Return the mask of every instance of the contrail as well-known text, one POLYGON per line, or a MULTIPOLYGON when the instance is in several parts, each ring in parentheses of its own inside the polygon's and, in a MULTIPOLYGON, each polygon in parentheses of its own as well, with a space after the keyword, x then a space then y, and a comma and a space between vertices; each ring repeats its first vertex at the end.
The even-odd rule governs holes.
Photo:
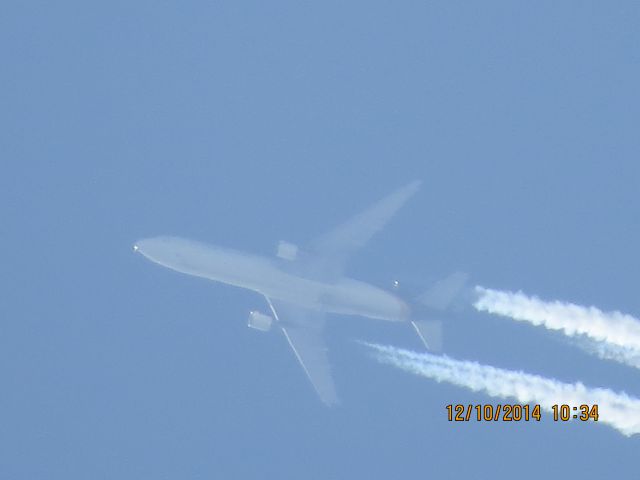
POLYGON ((525 321, 535 325, 541 325, 548 329, 560 331, 566 335, 578 339, 578 344, 605 359, 611 359, 640 368, 640 321, 632 316, 617 311, 604 312, 594 307, 586 307, 569 303, 556 301, 548 302, 533 296, 528 296, 521 292, 499 291, 476 286, 475 291, 478 296, 474 306, 477 310, 508 317, 520 321, 525 321), (587 340, 582 343, 581 338, 587 340))
POLYGON ((629 347, 623 347, 603 342, 599 342, 585 336, 581 336, 574 341, 573 343, 582 349, 603 359, 611 360, 626 364, 636 368, 640 368, 640 350, 629 347))
POLYGON ((493 397, 512 398, 522 404, 539 404, 542 409, 551 412, 552 406, 565 404, 570 406, 591 405, 598 405, 599 421, 608 424, 627 436, 640 433, 640 399, 602 388, 589 388, 581 383, 569 384, 552 379, 517 371, 506 370, 469 361, 454 360, 446 356, 440 356, 427 353, 417 353, 389 346, 364 343, 376 351, 378 360, 395 366, 410 372, 430 378, 440 382, 447 382, 479 392, 484 392, 493 397))

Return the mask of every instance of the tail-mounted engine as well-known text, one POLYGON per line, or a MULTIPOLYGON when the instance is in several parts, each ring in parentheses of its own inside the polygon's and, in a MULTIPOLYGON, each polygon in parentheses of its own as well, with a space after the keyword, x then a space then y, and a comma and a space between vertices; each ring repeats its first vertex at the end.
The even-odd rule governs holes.
POLYGON ((251 311, 249 314, 248 323, 248 327, 256 329, 264 332, 269 331, 271 327, 274 319, 270 316, 262 313, 258 311, 251 311))

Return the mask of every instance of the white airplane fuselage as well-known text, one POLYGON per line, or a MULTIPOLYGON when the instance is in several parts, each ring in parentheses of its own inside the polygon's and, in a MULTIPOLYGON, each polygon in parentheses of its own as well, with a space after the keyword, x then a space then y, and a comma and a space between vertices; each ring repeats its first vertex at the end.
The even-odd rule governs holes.
POLYGON ((141 240, 133 248, 153 262, 185 274, 201 277, 231 285, 255 291, 267 297, 314 310, 331 313, 362 316, 368 318, 392 321, 409 321, 410 310, 407 304, 395 295, 365 282, 343 277, 334 282, 326 282, 297 275, 279 267, 276 262, 268 258, 204 244, 176 237, 157 237, 141 240))

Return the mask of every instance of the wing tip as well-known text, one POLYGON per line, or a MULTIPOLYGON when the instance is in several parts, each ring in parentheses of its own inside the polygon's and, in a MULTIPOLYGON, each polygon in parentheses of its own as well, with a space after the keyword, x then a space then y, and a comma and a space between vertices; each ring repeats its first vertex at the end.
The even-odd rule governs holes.
POLYGON ((320 397, 320 398, 322 402, 326 407, 331 408, 339 407, 341 403, 338 397, 334 396, 329 398, 321 396, 320 397))
POLYGON ((399 193, 403 194, 403 196, 407 195, 407 197, 411 196, 417 192, 421 187, 423 182, 419 179, 417 179, 412 181, 403 187, 399 188, 399 193))

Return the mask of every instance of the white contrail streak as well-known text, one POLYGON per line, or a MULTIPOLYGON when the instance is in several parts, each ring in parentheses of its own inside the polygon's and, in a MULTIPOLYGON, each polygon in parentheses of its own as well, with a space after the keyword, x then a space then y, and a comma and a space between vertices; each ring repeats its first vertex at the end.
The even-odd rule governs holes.
POLYGON ((586 337, 594 342, 587 342, 587 349, 603 358, 616 360, 636 367, 640 366, 640 321, 632 316, 617 311, 604 312, 594 307, 586 307, 559 301, 544 301, 534 296, 528 296, 521 292, 499 291, 476 286, 475 289, 477 296, 474 306, 477 310, 512 318, 519 321, 523 321, 552 330, 560 331, 570 337, 586 337), (595 342, 602 342, 599 346, 595 342))
POLYGON ((596 404, 599 408, 599 422, 606 423, 628 436, 640 433, 640 399, 602 388, 589 388, 581 383, 569 384, 552 379, 517 371, 506 370, 480 364, 476 362, 455 360, 445 356, 439 356, 426 353, 417 353, 393 347, 365 343, 376 351, 378 360, 395 366, 410 372, 430 378, 440 382, 447 382, 479 392, 484 392, 493 397, 512 398, 523 404, 539 404, 545 411, 552 411, 552 406, 565 404, 578 407, 583 404, 592 405, 596 404))
POLYGON ((629 365, 636 368, 640 368, 640 350, 629 347, 623 347, 603 342, 599 342, 584 336, 581 336, 575 340, 575 345, 576 345, 589 353, 594 354, 600 358, 615 361, 629 365))

